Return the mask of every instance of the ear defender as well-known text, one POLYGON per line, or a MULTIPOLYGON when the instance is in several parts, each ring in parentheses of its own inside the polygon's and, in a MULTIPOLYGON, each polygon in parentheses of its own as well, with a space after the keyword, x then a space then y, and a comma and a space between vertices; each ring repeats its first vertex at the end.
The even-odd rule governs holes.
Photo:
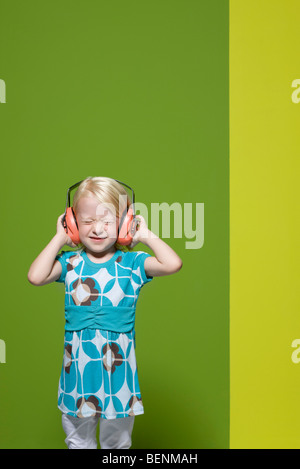
POLYGON ((66 210, 65 215, 63 219, 63 225, 65 229, 66 232, 71 239, 74 244, 78 245, 80 242, 78 226, 75 214, 73 208, 74 207, 68 207, 66 210))
MULTIPOLYGON (((127 245, 131 244, 134 235, 136 231, 137 224, 137 220, 135 214, 134 207, 135 195, 133 189, 129 186, 121 181, 115 180, 117 182, 131 189, 132 193, 132 208, 128 208, 123 214, 121 218, 118 230, 118 237, 116 242, 121 245, 127 245)), ((74 244, 78 245, 80 241, 78 225, 73 207, 70 206, 70 191, 74 188, 80 185, 82 181, 80 181, 69 188, 67 194, 67 199, 65 213, 63 218, 62 223, 66 232, 71 239, 74 244)))
POLYGON ((133 236, 134 236, 136 229, 136 221, 137 221, 131 208, 130 207, 126 213, 125 211, 125 216, 124 221, 120 223, 119 232, 118 238, 117 241, 120 245, 127 245, 131 244, 133 236))

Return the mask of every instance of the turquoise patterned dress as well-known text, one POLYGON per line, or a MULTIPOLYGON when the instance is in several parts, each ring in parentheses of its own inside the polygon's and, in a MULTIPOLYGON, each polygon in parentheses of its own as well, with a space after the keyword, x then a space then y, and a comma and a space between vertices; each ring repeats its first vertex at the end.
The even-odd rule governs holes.
POLYGON ((65 283, 65 327, 64 356, 58 391, 58 407, 64 413, 81 418, 98 415, 105 419, 112 419, 138 415, 144 413, 138 378, 135 351, 135 332, 134 328, 136 304, 141 288, 153 278, 147 276, 144 269, 145 259, 151 255, 141 251, 127 252, 117 251, 109 261, 99 264, 91 261, 83 249, 78 251, 63 251, 55 258, 62 264, 62 273, 57 282, 65 283))

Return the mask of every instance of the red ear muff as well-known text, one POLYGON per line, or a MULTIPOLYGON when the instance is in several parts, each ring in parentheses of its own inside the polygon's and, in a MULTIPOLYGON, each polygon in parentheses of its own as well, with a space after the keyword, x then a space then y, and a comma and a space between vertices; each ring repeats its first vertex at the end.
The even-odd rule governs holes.
POLYGON ((119 233, 117 241, 120 245, 129 245, 132 241, 136 228, 135 217, 134 219, 133 211, 130 207, 126 214, 124 219, 121 223, 119 229, 119 233))
POLYGON ((66 211, 65 218, 65 230, 69 237, 70 237, 74 244, 79 244, 80 242, 78 227, 76 219, 75 214, 72 207, 68 207, 66 211))

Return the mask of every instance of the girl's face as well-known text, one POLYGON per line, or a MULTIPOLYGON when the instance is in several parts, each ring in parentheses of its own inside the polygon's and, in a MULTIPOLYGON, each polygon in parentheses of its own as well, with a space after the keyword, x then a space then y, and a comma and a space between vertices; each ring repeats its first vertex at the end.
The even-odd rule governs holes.
POLYGON ((93 253, 99 253, 108 250, 115 244, 118 234, 117 232, 119 219, 116 216, 113 205, 110 210, 106 205, 100 203, 95 197, 82 197, 78 202, 76 213, 76 218, 78 223, 80 242, 93 253))

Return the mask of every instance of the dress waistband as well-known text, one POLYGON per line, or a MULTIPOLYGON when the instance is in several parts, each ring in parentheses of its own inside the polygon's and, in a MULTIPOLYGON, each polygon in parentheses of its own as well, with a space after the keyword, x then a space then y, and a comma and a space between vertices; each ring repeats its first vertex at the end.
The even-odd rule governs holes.
POLYGON ((93 329, 100 329, 123 333, 129 332, 133 329, 135 321, 135 309, 130 307, 120 307, 106 306, 102 307, 93 305, 89 306, 82 306, 70 305, 65 307, 65 318, 66 322, 65 327, 65 331, 76 331, 88 328, 93 329))

